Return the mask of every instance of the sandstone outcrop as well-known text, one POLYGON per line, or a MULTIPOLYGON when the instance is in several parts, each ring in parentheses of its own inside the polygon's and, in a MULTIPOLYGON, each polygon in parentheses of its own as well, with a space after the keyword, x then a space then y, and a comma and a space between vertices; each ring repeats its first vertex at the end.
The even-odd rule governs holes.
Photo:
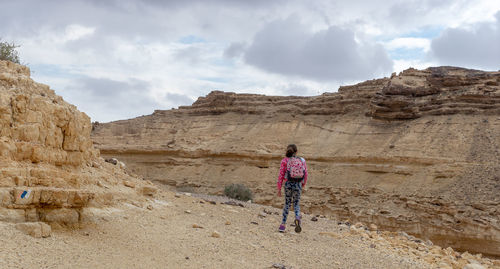
POLYGON ((382 230, 402 230, 445 246, 499 256, 500 252, 499 192, 500 188, 500 102, 500 72, 487 72, 449 67, 440 67, 423 70, 410 69, 394 76, 340 88, 338 92, 311 97, 285 97, 215 92, 200 98, 191 106, 165 111, 157 110, 152 115, 126 120, 94 125, 92 136, 95 145, 104 157, 115 157, 124 162, 131 171, 175 189, 221 195, 225 186, 232 183, 242 183, 251 188, 255 195, 254 202, 281 207, 283 200, 275 196, 278 167, 287 144, 294 143, 298 145, 300 155, 306 158, 310 173, 310 179, 301 204, 304 211, 375 225, 382 230))
MULTIPOLYGON (((118 186, 122 186, 123 179, 135 180, 118 167, 105 163, 93 146, 90 136, 92 126, 89 117, 65 101, 47 86, 33 81, 30 77, 30 68, 5 61, 0 61, 0 221, 19 222, 34 222, 41 221, 55 224, 72 225, 79 224, 85 217, 85 208, 89 206, 101 206, 112 203, 117 199, 126 197, 128 193, 119 191, 118 186)), ((30 227, 36 224, 20 224, 20 227, 30 227)))

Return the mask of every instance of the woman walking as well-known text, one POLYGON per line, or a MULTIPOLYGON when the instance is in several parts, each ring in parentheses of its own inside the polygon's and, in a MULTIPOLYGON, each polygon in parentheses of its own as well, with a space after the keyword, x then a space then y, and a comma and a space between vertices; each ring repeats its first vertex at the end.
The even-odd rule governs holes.
POLYGON ((295 232, 300 233, 302 229, 301 227, 300 202, 300 198, 302 190, 306 183, 308 174, 305 159, 297 156, 297 147, 294 143, 287 146, 286 157, 282 159, 280 169, 277 185, 278 190, 277 195, 281 198, 281 190, 283 182, 285 182, 284 186, 285 192, 285 204, 283 210, 283 216, 281 225, 279 227, 279 232, 285 232, 287 218, 290 207, 293 201, 295 217, 295 232))

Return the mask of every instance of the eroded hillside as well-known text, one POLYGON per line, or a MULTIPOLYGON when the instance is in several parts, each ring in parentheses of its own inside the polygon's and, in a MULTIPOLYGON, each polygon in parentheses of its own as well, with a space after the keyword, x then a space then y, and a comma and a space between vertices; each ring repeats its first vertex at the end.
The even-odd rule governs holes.
POLYGON ((300 155, 307 159, 310 175, 307 190, 303 193, 302 207, 306 212, 322 214, 368 223, 374 223, 385 230, 402 230, 447 246, 496 256, 500 255, 500 165, 500 73, 471 70, 449 67, 439 67, 422 70, 410 69, 391 77, 340 88, 338 92, 311 97, 284 97, 214 92, 200 98, 191 106, 165 111, 156 111, 152 115, 93 126, 92 139, 102 155, 116 157, 127 164, 130 169, 146 178, 180 189, 190 189, 201 193, 221 194, 225 185, 232 183, 244 183, 256 193, 255 202, 280 207, 283 199, 275 196, 275 183, 279 164, 287 144, 294 143, 298 145, 300 155))
MULTIPOLYGON (((19 224, 18 227, 35 236, 40 236, 40 225, 48 229, 44 222, 57 227, 61 226, 78 227, 84 222, 92 222, 94 218, 93 209, 109 206, 121 201, 142 200, 141 192, 153 192, 157 188, 130 176, 120 167, 106 163, 100 158, 98 150, 94 148, 90 137, 91 129, 90 117, 65 101, 47 86, 33 81, 30 77, 30 71, 27 67, 0 60, 0 221, 19 224), (136 184, 137 188, 124 187, 125 179, 136 184)), ((51 233, 43 231, 43 236, 47 236, 51 233)))

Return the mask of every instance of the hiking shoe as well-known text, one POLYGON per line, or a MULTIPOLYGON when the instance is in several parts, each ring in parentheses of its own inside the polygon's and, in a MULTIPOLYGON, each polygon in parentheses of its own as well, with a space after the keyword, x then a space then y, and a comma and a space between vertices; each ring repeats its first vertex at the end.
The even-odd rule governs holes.
POLYGON ((296 218, 294 222, 295 224, 295 231, 296 233, 300 233, 302 230, 301 225, 300 227, 301 222, 300 218, 296 218))
POLYGON ((281 224, 279 227, 279 232, 284 233, 285 231, 285 227, 286 229, 285 224, 281 224))

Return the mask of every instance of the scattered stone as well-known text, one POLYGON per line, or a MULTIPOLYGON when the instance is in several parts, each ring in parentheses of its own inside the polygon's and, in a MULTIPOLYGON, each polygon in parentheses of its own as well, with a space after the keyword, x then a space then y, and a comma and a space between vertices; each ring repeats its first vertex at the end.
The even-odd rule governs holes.
POLYGON ((19 223, 14 227, 19 230, 26 234, 36 238, 45 238, 50 236, 51 234, 51 228, 48 224, 41 222, 29 222, 25 223, 19 223))
POLYGON ((250 222, 251 224, 258 225, 258 223, 254 221, 250 222))
POLYGON ((376 248, 376 245, 374 244, 370 244, 370 248, 376 248))
POLYGON ((146 196, 152 196, 157 193, 158 189, 154 186, 143 186, 139 188, 139 193, 146 196))
POLYGON ((206 203, 202 200, 200 200, 199 202, 200 204, 204 204, 206 203))
POLYGON ((223 204, 235 206, 245 207, 242 203, 238 203, 234 201, 229 201, 221 203, 223 204))
POLYGON ((118 161, 117 165, 118 165, 120 169, 125 169, 126 167, 125 163, 124 163, 120 161, 118 161))
POLYGON ((187 256, 184 258, 187 260, 191 259, 187 256))
POLYGON ((365 227, 364 226, 363 223, 359 222, 358 222, 353 226, 356 227, 357 229, 361 229, 365 227))
POLYGON ((131 188, 135 188, 136 186, 136 184, 134 182, 125 180, 123 183, 124 185, 131 188))
POLYGON ((193 224, 192 227, 198 229, 203 229, 204 227, 200 225, 196 224, 193 224))
POLYGON ((263 218, 267 217, 267 214, 263 212, 259 212, 258 217, 263 218))
POLYGON ((188 210, 183 211, 187 214, 190 214, 193 213, 189 210, 188 210))
POLYGON ((225 222, 225 225, 231 225, 231 222, 229 220, 225 222))
POLYGON ((91 165, 92 167, 97 168, 101 168, 101 166, 98 162, 94 161, 93 161, 91 165))
POLYGON ((376 225, 372 223, 372 224, 369 225, 369 230, 372 231, 377 231, 378 229, 377 225, 376 225))
POLYGON ((286 269, 286 266, 278 263, 275 263, 271 266, 274 268, 282 269, 286 269))
POLYGON ((131 204, 137 207, 142 208, 142 204, 136 201, 131 201, 131 204))
POLYGON ((118 161, 116 158, 108 158, 110 159, 105 159, 105 162, 111 163, 111 164, 115 165, 119 162, 118 161))
POLYGON ((218 238, 222 237, 221 236, 220 233, 219 233, 216 231, 214 231, 211 235, 211 237, 218 238))
POLYGON ((486 269, 485 267, 479 264, 475 263, 471 263, 466 265, 462 268, 465 269, 486 269))
POLYGON ((311 218, 311 221, 316 221, 314 222, 318 221, 318 218, 314 216, 314 217, 311 218))
POLYGON ((86 236, 90 236, 90 233, 87 231, 86 231, 82 233, 84 234, 82 235, 86 236))
POLYGON ((147 208, 149 210, 153 210, 153 206, 152 205, 148 205, 147 208))
POLYGON ((274 212, 266 208, 262 211, 265 213, 269 215, 273 214, 274 212))
POLYGON ((177 198, 180 198, 181 196, 181 194, 177 193, 176 192, 174 196, 177 198))

